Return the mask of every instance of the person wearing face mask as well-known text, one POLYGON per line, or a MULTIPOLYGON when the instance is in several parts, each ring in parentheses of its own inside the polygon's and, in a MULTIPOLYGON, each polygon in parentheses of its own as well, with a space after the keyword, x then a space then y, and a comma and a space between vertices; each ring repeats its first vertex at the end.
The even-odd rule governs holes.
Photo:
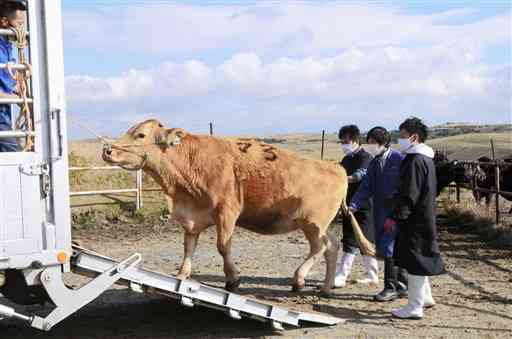
MULTIPOLYGON (((20 97, 15 93, 16 87, 16 81, 11 67, 15 61, 13 53, 13 45, 7 36, 0 36, 0 63, 7 65, 7 67, 0 69, 0 98, 4 98, 11 99, 20 97)), ((18 0, 2 0, 0 3, 0 28, 6 29, 16 27, 24 23, 26 7, 26 1, 18 0)), ((12 110, 10 104, 0 104, 0 131, 8 131, 12 130, 12 110)), ((15 138, 2 138, 0 141, 0 152, 17 152, 21 150, 15 138)))
POLYGON ((396 234, 396 229, 386 229, 384 225, 386 220, 391 214, 400 183, 400 165, 404 155, 390 147, 391 137, 389 132, 384 127, 374 127, 367 134, 367 143, 364 147, 374 158, 369 165, 366 175, 349 205, 351 211, 358 211, 367 203, 369 199, 373 199, 373 217, 377 255, 384 259, 384 289, 374 297, 374 301, 384 302, 407 296, 407 272, 395 265, 393 258, 393 251, 396 234))
POLYGON ((395 264, 408 271, 408 281, 409 289, 408 304, 403 308, 392 311, 392 315, 399 318, 419 319, 423 317, 423 309, 434 306, 435 302, 432 296, 428 276, 433 276, 445 273, 444 263, 442 259, 437 241, 436 218, 436 198, 437 186, 435 166, 433 160, 435 152, 428 146, 424 144, 428 134, 428 129, 420 119, 412 117, 406 120, 400 125, 400 136, 399 143, 401 150, 407 155, 401 164, 400 173, 401 182, 397 203, 390 217, 385 221, 385 227, 398 230, 394 251, 395 264))
MULTIPOLYGON (((347 201, 350 201, 356 191, 366 172, 368 166, 373 157, 360 146, 360 131, 358 127, 354 125, 345 125, 339 131, 339 139, 341 143, 341 147, 345 155, 341 163, 347 172, 349 185, 348 184, 347 201)), ((351 270, 355 258, 360 251, 352 228, 350 219, 347 215, 342 218, 343 234, 342 244, 343 254, 340 261, 337 266, 334 283, 334 287, 344 287, 351 270)), ((373 237, 373 228, 371 212, 371 200, 367 204, 354 214, 360 225, 363 225, 363 231, 366 237, 371 240, 373 237)), ((378 284, 378 264, 376 259, 370 256, 363 256, 363 263, 367 274, 366 278, 357 280, 358 283, 365 284, 378 284)))

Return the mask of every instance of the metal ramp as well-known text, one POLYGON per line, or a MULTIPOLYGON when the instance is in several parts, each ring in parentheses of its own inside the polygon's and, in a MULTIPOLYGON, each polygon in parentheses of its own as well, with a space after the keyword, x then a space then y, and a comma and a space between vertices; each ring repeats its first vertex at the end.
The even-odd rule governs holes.
MULTIPOLYGON (((134 291, 141 293, 151 293, 163 295, 176 299, 184 306, 191 307, 198 305, 224 312, 230 317, 237 320, 245 317, 265 322, 269 322, 274 330, 283 330, 285 325, 297 327, 304 323, 310 323, 331 326, 341 323, 342 319, 318 313, 308 313, 292 310, 246 297, 202 284, 194 280, 181 280, 176 277, 132 266, 121 273, 121 278, 115 283, 128 286, 134 291)), ((73 250, 72 266, 75 273, 86 275, 99 275, 118 265, 117 261, 89 250, 74 245, 73 250)))

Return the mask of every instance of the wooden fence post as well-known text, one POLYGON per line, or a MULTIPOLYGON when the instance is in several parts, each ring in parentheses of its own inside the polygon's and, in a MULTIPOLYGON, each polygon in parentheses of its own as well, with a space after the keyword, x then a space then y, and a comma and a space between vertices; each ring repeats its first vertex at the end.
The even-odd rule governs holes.
POLYGON ((496 207, 495 205, 496 213, 496 224, 499 224, 500 220, 500 211, 499 198, 500 194, 498 193, 500 190, 500 167, 496 161, 495 164, 495 185, 496 189, 495 198, 496 207))
POLYGON ((323 161, 324 156, 324 152, 325 138, 325 130, 322 130, 322 136, 321 153, 321 158, 323 161))
POLYGON ((495 173, 495 188, 497 192, 495 194, 495 212, 496 224, 499 224, 500 220, 500 216, 499 197, 500 185, 499 181, 500 177, 500 169, 497 161, 496 160, 494 142, 492 138, 490 140, 491 148, 492 160, 493 158, 495 173))
POLYGON ((138 170, 137 172, 136 170, 136 190, 137 188, 136 197, 136 210, 139 210, 142 206, 143 205, 142 198, 142 170, 138 170))
POLYGON ((490 140, 491 151, 491 155, 494 162, 496 160, 495 155, 495 153, 494 142, 492 138, 490 140))

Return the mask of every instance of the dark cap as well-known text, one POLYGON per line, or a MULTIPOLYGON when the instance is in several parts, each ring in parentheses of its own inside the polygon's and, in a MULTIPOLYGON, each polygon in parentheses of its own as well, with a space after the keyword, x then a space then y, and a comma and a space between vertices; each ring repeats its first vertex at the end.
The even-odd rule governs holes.
POLYGON ((9 3, 18 5, 21 9, 26 10, 27 8, 27 1, 25 0, 0 0, 0 5, 9 3))

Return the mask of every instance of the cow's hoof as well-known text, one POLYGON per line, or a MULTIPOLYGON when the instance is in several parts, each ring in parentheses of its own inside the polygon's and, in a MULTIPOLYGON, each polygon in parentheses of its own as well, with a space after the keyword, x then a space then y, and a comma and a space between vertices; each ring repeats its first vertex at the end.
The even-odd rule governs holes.
POLYGON ((239 291, 239 287, 241 283, 241 279, 239 279, 233 282, 226 282, 225 287, 225 288, 227 291, 236 293, 239 291))

